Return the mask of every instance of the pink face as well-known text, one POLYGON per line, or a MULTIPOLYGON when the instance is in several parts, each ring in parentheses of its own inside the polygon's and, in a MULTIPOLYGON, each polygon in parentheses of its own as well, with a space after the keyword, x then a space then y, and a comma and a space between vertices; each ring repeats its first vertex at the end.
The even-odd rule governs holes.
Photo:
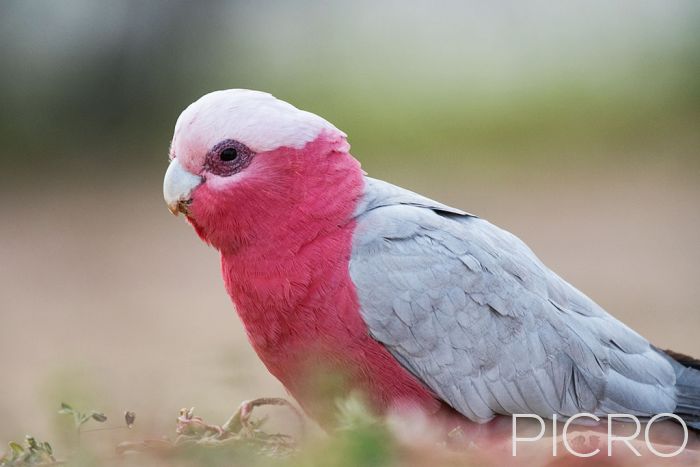
POLYGON ((245 90, 227 90, 208 94, 189 106, 178 119, 171 147, 170 162, 164 181, 164 198, 173 214, 184 213, 206 241, 216 244, 215 230, 250 231, 250 226, 241 224, 252 221, 247 210, 258 213, 258 223, 265 220, 259 213, 275 208, 273 202, 286 207, 298 188, 294 178, 298 176, 302 165, 312 163, 308 148, 323 139, 348 149, 344 134, 320 117, 300 110, 265 93, 245 90))
POLYGON ((239 174, 251 165, 256 158, 257 154, 244 144, 233 139, 224 139, 208 150, 189 150, 179 157, 175 154, 171 154, 171 167, 180 172, 180 169, 173 164, 179 164, 184 171, 197 176, 195 177, 184 176, 197 186, 190 188, 189 193, 179 196, 174 206, 174 214, 181 212, 186 215, 190 215, 189 206, 193 201, 194 192, 204 187, 210 188, 215 187, 223 188, 236 180, 235 175, 239 174))

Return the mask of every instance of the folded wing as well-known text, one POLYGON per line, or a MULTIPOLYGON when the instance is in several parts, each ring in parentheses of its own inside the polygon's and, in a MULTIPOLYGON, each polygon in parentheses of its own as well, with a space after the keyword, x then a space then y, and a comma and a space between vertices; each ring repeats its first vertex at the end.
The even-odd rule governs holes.
POLYGON ((408 369, 451 406, 474 421, 488 421, 496 414, 531 413, 551 418, 553 414, 565 417, 585 411, 596 414, 625 413, 641 416, 675 411, 675 373, 670 361, 649 343, 543 265, 520 239, 488 222, 381 181, 367 178, 365 196, 356 213, 357 224, 350 266, 351 277, 357 287, 363 317, 373 337, 380 342, 408 369))

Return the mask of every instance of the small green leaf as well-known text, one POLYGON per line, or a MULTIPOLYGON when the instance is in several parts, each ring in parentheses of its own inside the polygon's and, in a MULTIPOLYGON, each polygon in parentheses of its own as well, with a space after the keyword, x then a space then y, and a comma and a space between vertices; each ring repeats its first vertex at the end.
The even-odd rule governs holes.
POLYGON ((38 445, 34 437, 27 435, 26 438, 26 442, 30 449, 34 450, 38 449, 38 445))
POLYGON ((24 448, 19 444, 15 442, 10 442, 9 445, 10 448, 14 454, 15 455, 20 455, 24 452, 24 448))
POLYGON ((50 455, 54 454, 51 446, 48 442, 44 442, 42 445, 44 451, 50 455))
POLYGON ((91 417, 96 421, 101 423, 107 421, 107 417, 103 413, 95 412, 94 411, 91 413, 91 417))
POLYGON ((64 411, 71 412, 74 410, 71 406, 64 402, 62 402, 61 405, 61 410, 64 411))

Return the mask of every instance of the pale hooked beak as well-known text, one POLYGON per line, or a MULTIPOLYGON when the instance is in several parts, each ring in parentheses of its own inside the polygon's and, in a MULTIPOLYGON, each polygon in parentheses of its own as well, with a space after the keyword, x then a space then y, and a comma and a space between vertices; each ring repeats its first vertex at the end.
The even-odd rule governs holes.
POLYGON ((164 198, 171 213, 177 216, 179 212, 187 213, 187 207, 191 201, 190 196, 196 187, 200 185, 203 181, 202 177, 191 173, 184 169, 176 157, 170 163, 164 178, 163 191, 164 198))

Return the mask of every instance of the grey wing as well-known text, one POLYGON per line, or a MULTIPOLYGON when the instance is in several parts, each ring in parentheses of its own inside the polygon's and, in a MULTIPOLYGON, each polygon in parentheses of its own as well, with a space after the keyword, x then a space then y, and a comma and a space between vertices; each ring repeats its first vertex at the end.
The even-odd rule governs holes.
POLYGON ((380 181, 367 179, 364 199, 356 213, 357 225, 350 264, 350 275, 357 288, 362 314, 372 336, 386 346, 399 362, 454 408, 474 421, 489 421, 495 414, 532 413, 551 418, 554 413, 564 418, 583 411, 596 414, 625 413, 643 416, 675 410, 675 374, 671 363, 642 337, 625 326, 568 283, 546 268, 519 239, 487 222, 380 181))

